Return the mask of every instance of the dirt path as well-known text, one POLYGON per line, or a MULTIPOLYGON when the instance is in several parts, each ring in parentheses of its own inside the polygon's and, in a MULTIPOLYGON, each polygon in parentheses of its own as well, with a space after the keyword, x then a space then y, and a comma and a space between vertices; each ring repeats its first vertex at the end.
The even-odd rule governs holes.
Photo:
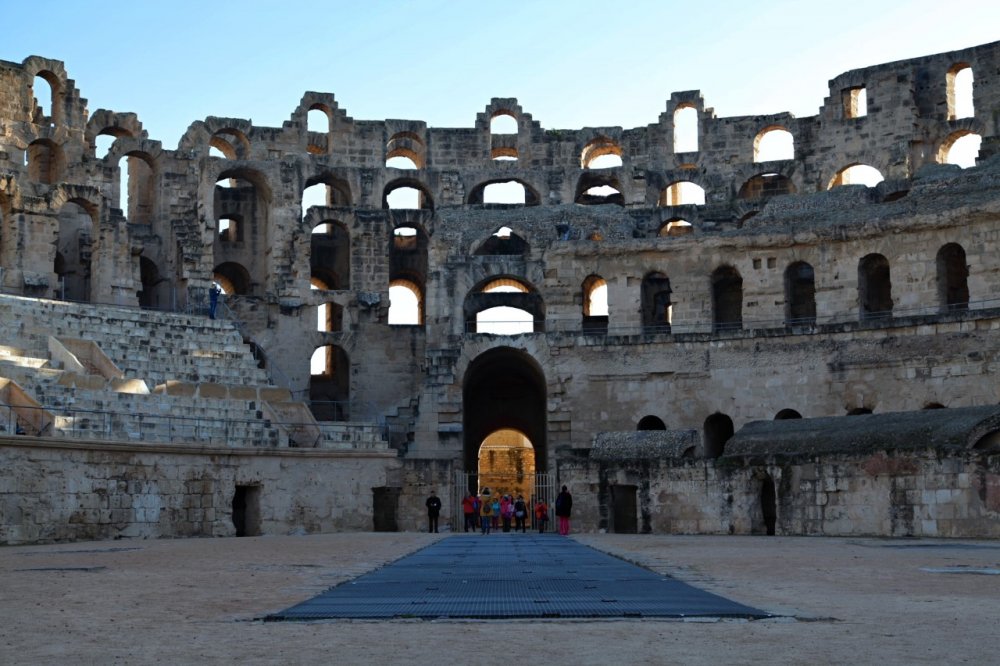
POLYGON ((0 663, 240 663, 244 664, 333 663, 483 664, 541 662, 552 664, 775 663, 811 664, 836 663, 993 663, 1000 652, 1000 575, 938 573, 926 569, 1000 570, 1000 542, 901 541, 862 539, 581 535, 578 540, 741 602, 786 616, 764 621, 571 620, 519 621, 333 621, 309 623, 263 623, 255 619, 303 600, 332 585, 393 560, 433 541, 438 534, 338 534, 321 536, 84 543, 0 548, 0 663))

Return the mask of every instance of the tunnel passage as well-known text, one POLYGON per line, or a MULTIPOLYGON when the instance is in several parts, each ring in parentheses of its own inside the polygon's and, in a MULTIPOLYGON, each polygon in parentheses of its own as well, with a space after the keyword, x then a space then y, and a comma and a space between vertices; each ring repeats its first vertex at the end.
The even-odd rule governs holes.
POLYGON ((506 347, 502 347, 485 352, 471 362, 465 374, 463 393, 464 461, 466 470, 477 470, 480 445, 488 436, 500 429, 514 429, 524 434, 534 447, 536 472, 545 472, 547 468, 546 433, 546 384, 544 375, 536 361, 524 352, 506 347))

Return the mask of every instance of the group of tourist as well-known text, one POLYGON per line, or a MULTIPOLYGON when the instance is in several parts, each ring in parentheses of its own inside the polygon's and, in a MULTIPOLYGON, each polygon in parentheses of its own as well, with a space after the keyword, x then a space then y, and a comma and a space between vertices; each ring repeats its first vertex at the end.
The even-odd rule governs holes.
MULTIPOLYGON (((528 521, 533 513, 534 519, 533 524, 539 533, 544 533, 549 516, 549 508, 544 500, 538 499, 531 508, 522 495, 505 494, 494 497, 489 487, 484 487, 479 495, 470 492, 462 500, 465 532, 480 530, 483 536, 501 528, 503 532, 510 532, 513 522, 513 530, 525 533, 528 521)), ((555 514, 559 521, 558 533, 566 537, 569 533, 573 498, 564 484, 555 502, 555 514)), ((438 532, 438 519, 442 504, 435 491, 431 492, 425 503, 428 511, 429 532, 438 532)))

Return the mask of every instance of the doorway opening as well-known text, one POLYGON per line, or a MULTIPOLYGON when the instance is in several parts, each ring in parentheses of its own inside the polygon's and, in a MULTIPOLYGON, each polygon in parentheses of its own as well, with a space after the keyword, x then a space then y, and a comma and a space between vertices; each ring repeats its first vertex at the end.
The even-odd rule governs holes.
POLYGON ((395 487, 374 487, 373 492, 373 531, 378 532, 394 532, 399 531, 398 522, 398 511, 401 488, 395 487))
POLYGON ((236 485, 232 503, 232 517, 237 537, 252 536, 257 536, 261 535, 260 490, 260 485, 236 485))
POLYGON ((629 534, 634 534, 638 533, 637 486, 633 485, 613 485, 610 487, 612 508, 611 515, 612 521, 611 528, 614 533, 629 534))

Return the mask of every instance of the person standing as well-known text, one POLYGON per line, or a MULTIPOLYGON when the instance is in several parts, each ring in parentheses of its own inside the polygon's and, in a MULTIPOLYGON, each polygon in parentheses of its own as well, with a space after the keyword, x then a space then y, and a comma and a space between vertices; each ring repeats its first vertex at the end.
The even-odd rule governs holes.
POLYGON ((513 515, 513 502, 511 496, 506 494, 501 498, 500 510, 502 525, 502 531, 506 533, 510 532, 511 526, 511 519, 513 515))
POLYGON ((481 534, 486 535, 490 534, 492 513, 492 500, 489 488, 484 487, 479 499, 480 508, 481 534))
POLYGON ((213 283, 210 288, 209 293, 209 315, 210 319, 215 319, 218 305, 219 297, 221 290, 217 283, 213 283))
POLYGON ((518 495, 517 499, 513 502, 513 510, 515 522, 515 533, 519 528, 523 533, 526 532, 526 521, 527 507, 522 495, 518 495))
POLYGON ((439 515, 442 504, 440 499, 436 494, 436 490, 431 490, 430 494, 425 503, 428 512, 429 530, 430 533, 438 533, 438 523, 439 515))
POLYGON ((561 491, 557 497, 555 503, 555 513, 559 520, 559 535, 566 536, 569 534, 570 526, 570 519, 572 507, 572 497, 567 488, 567 486, 563 485, 561 491))
POLYGON ((464 531, 469 532, 470 528, 474 531, 477 526, 476 516, 477 510, 477 499, 470 491, 463 499, 462 503, 464 519, 464 531))
POLYGON ((546 524, 548 520, 548 506, 543 500, 539 499, 536 503, 534 508, 535 520, 535 524, 537 527, 539 534, 544 533, 546 524))

